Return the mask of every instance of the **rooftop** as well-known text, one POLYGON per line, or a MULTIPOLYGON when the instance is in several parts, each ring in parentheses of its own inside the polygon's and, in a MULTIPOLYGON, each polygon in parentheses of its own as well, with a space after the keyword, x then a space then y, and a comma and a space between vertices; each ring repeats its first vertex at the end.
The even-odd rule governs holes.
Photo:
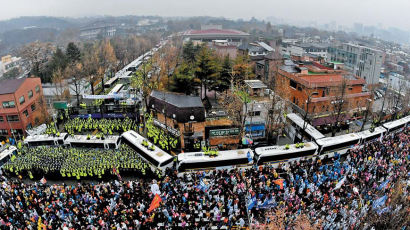
POLYGON ((185 35, 224 35, 238 35, 249 36, 249 34, 241 31, 230 29, 208 29, 204 30, 189 30, 185 32, 185 35))
POLYGON ((193 96, 188 96, 184 94, 180 94, 169 92, 153 90, 150 96, 160 100, 164 101, 169 104, 173 105, 180 108, 203 107, 205 107, 204 106, 200 98, 201 97, 193 96))
POLYGON ((262 81, 258 80, 245 80, 245 84, 249 86, 250 88, 255 89, 263 88, 267 88, 267 87, 262 81))
POLYGON ((15 92, 24 82, 27 79, 23 78, 21 79, 14 79, 4 80, 0 81, 0 86, 1 84, 0 91, 0 95, 6 94, 10 94, 15 92))

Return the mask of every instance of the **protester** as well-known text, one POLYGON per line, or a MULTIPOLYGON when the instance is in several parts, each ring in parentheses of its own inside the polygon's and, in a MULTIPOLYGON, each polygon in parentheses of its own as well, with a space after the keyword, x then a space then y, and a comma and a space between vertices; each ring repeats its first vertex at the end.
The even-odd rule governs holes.
MULTIPOLYGON (((298 215, 305 213, 312 222, 321 222, 324 229, 346 229, 351 227, 357 229, 361 218, 371 209, 379 213, 389 210, 388 205, 384 205, 390 193, 390 185, 394 184, 400 178, 409 179, 409 145, 408 130, 404 133, 392 134, 384 137, 382 141, 378 140, 372 141, 357 149, 350 149, 343 162, 338 155, 326 162, 319 160, 305 160, 282 166, 276 169, 271 167, 265 167, 258 170, 247 170, 247 177, 252 179, 248 197, 253 218, 257 224, 266 222, 265 210, 281 208, 285 211, 288 223, 295 219, 298 215)), ((406 187, 404 195, 408 195, 408 187, 406 187)), ((394 210, 397 207, 389 207, 394 210)))
MULTIPOLYGON (((58 184, 25 183, 19 179, 11 179, 4 175, 0 176, 0 228, 12 228, 88 229, 209 229, 213 226, 230 228, 234 226, 245 227, 251 222, 255 225, 267 222, 268 213, 278 209, 284 210, 286 214, 286 225, 302 214, 306 214, 312 222, 322 222, 323 229, 343 229, 358 228, 362 217, 371 209, 380 213, 399 208, 391 206, 389 199, 391 185, 404 176, 408 181, 409 159, 408 150, 409 146, 408 129, 401 133, 386 136, 381 140, 374 141, 359 148, 350 150, 343 158, 337 155, 332 159, 324 160, 304 160, 288 164, 282 164, 277 169, 270 166, 180 174, 175 171, 168 170, 165 177, 154 179, 142 176, 138 179, 127 181, 118 180, 96 183, 79 183, 75 185, 58 184)), ((49 163, 48 170, 70 169, 75 167, 86 168, 99 164, 103 169, 105 160, 100 160, 91 150, 70 155, 70 150, 61 149, 53 149, 51 158, 49 154, 37 153, 18 164, 22 167, 33 168, 32 160, 38 165, 44 160, 49 163), (67 158, 62 164, 54 162, 61 157, 67 158), (79 159, 94 160, 98 163, 88 163, 79 159), (96 158, 89 158, 88 154, 96 158)), ((111 161, 120 168, 125 161, 121 160, 134 156, 125 154, 125 158, 112 157, 111 161)), ((404 188, 403 194, 408 197, 408 187, 404 188)), ((111 156, 109 151, 103 154, 111 156)))

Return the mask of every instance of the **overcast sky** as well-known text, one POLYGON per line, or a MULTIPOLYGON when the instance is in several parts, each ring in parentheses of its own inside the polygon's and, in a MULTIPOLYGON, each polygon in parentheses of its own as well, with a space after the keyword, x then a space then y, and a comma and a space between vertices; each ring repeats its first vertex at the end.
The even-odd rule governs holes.
POLYGON ((334 20, 337 24, 348 25, 358 22, 368 25, 394 26, 410 31, 410 0, 287 0, 0 0, 0 20, 23 16, 63 16, 76 17, 106 15, 118 16, 123 15, 147 15, 170 16, 221 16, 233 19, 241 18, 248 19, 253 16, 259 19, 265 19, 271 16, 296 21, 317 21, 320 25, 334 20))

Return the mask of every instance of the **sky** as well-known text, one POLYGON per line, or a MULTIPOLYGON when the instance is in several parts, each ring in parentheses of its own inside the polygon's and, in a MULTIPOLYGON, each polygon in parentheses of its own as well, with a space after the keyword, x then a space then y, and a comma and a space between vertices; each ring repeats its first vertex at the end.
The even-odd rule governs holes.
POLYGON ((0 21, 21 16, 47 16, 76 17, 110 15, 114 16, 129 15, 183 16, 213 16, 234 19, 242 18, 247 19, 254 17, 262 19, 269 17, 283 18, 286 22, 297 22, 316 21, 319 25, 334 21, 339 25, 350 25, 354 23, 361 23, 367 25, 376 25, 384 27, 396 27, 410 31, 410 0, 291 0, 0 0, 0 21))

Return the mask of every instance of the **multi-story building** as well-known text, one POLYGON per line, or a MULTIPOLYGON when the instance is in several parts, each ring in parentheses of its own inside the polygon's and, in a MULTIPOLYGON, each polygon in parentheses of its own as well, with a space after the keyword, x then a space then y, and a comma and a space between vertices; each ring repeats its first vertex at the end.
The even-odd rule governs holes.
POLYGON ((293 103, 294 110, 303 114, 307 112, 312 121, 312 125, 317 126, 325 125, 333 123, 335 112, 334 104, 339 100, 345 100, 343 111, 343 120, 348 120, 357 113, 365 110, 368 104, 371 93, 364 90, 365 80, 356 76, 347 73, 341 70, 336 70, 319 64, 315 62, 294 64, 291 60, 286 60, 284 65, 278 71, 276 78, 276 93, 285 99, 293 103))
POLYGON ((42 109, 43 97, 41 82, 40 78, 25 78, 23 79, 16 79, 0 81, 0 138, 4 140, 5 138, 13 135, 16 137, 25 135, 27 129, 29 129, 36 125, 40 124, 45 116, 46 110, 42 109))
POLYGON ((99 37, 104 38, 109 37, 113 37, 116 33, 117 29, 115 25, 101 21, 99 21, 91 24, 85 27, 81 28, 80 33, 80 37, 84 39, 95 39, 99 37))
POLYGON ((282 55, 287 55, 290 57, 302 57, 307 55, 305 54, 309 54, 314 55, 323 59, 326 60, 328 59, 328 49, 329 45, 324 43, 285 43, 283 42, 281 46, 281 51, 282 55))
POLYGON ((328 52, 330 56, 330 61, 335 62, 340 62, 344 63, 346 69, 350 71, 351 73, 364 79, 367 84, 371 85, 378 84, 379 80, 383 57, 383 52, 379 50, 363 46, 350 43, 345 43, 340 46, 333 47, 329 47, 328 52))
POLYGON ((7 72, 12 69, 16 67, 18 68, 20 64, 21 60, 21 58, 19 57, 13 57, 11 56, 12 55, 2 56, 1 61, 0 72, 6 73, 7 72))

